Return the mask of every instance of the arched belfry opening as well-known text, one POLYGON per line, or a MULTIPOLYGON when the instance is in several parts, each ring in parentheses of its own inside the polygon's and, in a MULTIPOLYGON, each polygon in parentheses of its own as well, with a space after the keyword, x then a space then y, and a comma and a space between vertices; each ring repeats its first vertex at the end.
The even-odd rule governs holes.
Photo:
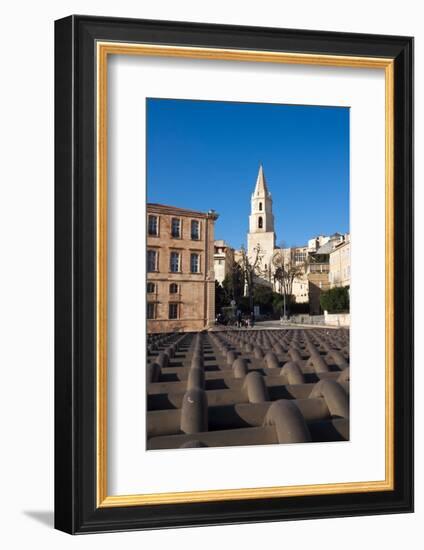
POLYGON ((261 229, 263 228, 263 219, 261 215, 258 219, 258 228, 261 229))
POLYGON ((262 202, 259 202, 259 210, 262 211, 262 202))

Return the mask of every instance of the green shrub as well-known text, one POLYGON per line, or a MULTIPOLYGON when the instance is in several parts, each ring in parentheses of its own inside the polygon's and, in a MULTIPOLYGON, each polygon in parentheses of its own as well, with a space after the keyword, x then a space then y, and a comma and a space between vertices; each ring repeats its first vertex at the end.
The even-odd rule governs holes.
POLYGON ((284 298, 281 294, 275 293, 274 292, 272 299, 272 301, 273 311, 275 315, 281 315, 284 307, 284 298))
POLYGON ((328 313, 334 313, 349 312, 349 287, 336 287, 323 292, 322 291, 320 298, 320 302, 322 309, 328 311, 328 313))

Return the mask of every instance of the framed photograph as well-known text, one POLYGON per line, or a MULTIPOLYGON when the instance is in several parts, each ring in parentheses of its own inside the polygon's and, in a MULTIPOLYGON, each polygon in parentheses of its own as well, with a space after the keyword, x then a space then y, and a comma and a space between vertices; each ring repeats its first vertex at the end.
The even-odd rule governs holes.
POLYGON ((403 37, 76 16, 70 16, 55 23, 55 526, 71 534, 111 531, 406 512, 413 511, 413 38, 403 37))

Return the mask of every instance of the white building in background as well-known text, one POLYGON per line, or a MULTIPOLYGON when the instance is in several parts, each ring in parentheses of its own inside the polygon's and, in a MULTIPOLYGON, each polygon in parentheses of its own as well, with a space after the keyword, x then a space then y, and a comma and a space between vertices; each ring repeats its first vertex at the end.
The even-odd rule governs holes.
POLYGON ((284 261, 288 263, 291 259, 291 262, 298 266, 304 264, 307 260, 309 251, 307 245, 302 247, 292 247, 284 248, 280 249, 283 255, 284 261))
POLYGON ((329 260, 329 280, 331 288, 339 286, 350 286, 351 278, 351 265, 350 234, 345 234, 330 253, 329 260))
POLYGON ((234 261, 234 250, 223 240, 214 240, 214 264, 215 280, 222 284, 222 283, 227 275, 230 274, 234 261))
POLYGON ((309 300, 309 284, 308 277, 305 272, 301 277, 297 278, 293 281, 292 294, 295 298, 296 303, 307 303, 309 300))
POLYGON ((319 248, 327 243, 330 239, 330 236, 320 235, 318 236, 308 240, 308 247, 307 245, 308 252, 312 253, 316 252, 319 248))

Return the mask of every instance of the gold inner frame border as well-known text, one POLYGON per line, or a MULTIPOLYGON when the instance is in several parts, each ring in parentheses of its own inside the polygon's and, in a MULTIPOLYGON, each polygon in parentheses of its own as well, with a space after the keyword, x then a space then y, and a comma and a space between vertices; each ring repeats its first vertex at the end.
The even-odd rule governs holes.
POLYGON ((228 49, 157 45, 137 43, 111 42, 97 41, 96 46, 97 80, 96 98, 97 102, 97 158, 96 162, 97 170, 96 183, 97 193, 96 224, 97 240, 96 269, 97 274, 96 317, 97 324, 96 345, 96 378, 97 382, 96 435, 97 507, 114 507, 221 501, 249 499, 374 492, 394 490, 394 60, 390 58, 380 58, 228 49), (385 480, 322 484, 208 490, 180 492, 137 494, 109 496, 107 490, 107 264, 107 64, 109 55, 128 55, 204 59, 343 67, 384 69, 385 74, 385 299, 385 480))

